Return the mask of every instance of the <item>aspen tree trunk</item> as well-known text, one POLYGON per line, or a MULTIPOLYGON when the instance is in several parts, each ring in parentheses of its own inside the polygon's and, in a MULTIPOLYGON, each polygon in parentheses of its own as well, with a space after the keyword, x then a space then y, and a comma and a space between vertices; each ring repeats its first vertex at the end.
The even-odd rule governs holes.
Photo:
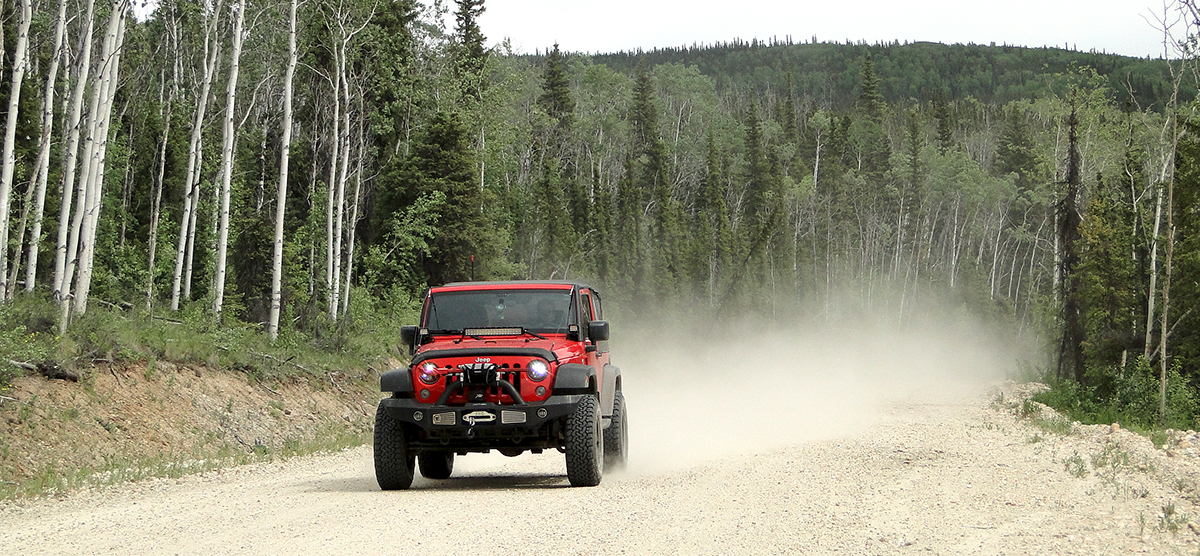
POLYGON ((14 149, 21 86, 27 66, 28 31, 32 17, 32 0, 19 0, 19 7, 21 15, 14 55, 14 60, 7 119, 4 135, 3 150, 3 161, 0 167, 0 298, 7 299, 9 288, 16 286, 7 282, 7 270, 8 236, 13 173, 15 164, 14 149))
MULTIPOLYGON (((80 131, 83 141, 81 149, 82 157, 75 195, 75 206, 71 215, 70 229, 67 241, 67 256, 61 291, 64 301, 72 299, 72 283, 82 260, 79 251, 86 213, 88 209, 87 201, 95 159, 94 155, 96 144, 98 120, 102 92, 105 88, 103 82, 108 60, 111 56, 112 32, 106 32, 101 47, 101 52, 97 62, 98 75, 94 78, 86 120, 82 122, 80 131)), ((68 301, 62 304, 61 310, 60 329, 64 332, 69 323, 70 311, 73 304, 68 301)), ((110 27, 113 15, 117 15, 115 11, 110 14, 110 27)))
MULTIPOLYGON (((35 181, 36 197, 28 256, 25 290, 30 293, 34 290, 42 229, 46 191, 49 171, 51 139, 53 129, 54 111, 54 102, 57 74, 62 56, 66 25, 66 0, 60 0, 54 33, 54 48, 48 72, 43 100, 43 113, 41 134, 35 181)), ((64 191, 64 197, 68 196, 64 191)))
POLYGON ((340 284, 343 242, 344 221, 346 209, 345 204, 345 191, 348 174, 350 143, 350 106, 349 85, 346 73, 347 46, 349 41, 348 37, 342 41, 340 58, 338 62, 340 86, 343 96, 344 108, 342 112, 343 118, 341 136, 341 156, 340 169, 337 184, 337 195, 336 220, 334 234, 334 280, 329 309, 331 317, 336 322, 340 298, 340 284))
MULTIPOLYGON (((364 118, 359 118, 359 151, 357 159, 357 166, 355 176, 355 187, 353 208, 349 222, 349 233, 347 251, 347 260, 344 283, 344 294, 342 298, 342 314, 348 314, 350 298, 350 288, 353 269, 356 229, 361 199, 361 194, 363 171, 363 163, 365 156, 365 132, 363 128, 364 118)), ((360 90, 359 101, 360 114, 364 113, 362 105, 362 93, 360 90)))
POLYGON ((205 66, 190 139, 186 179, 184 187, 184 203, 176 255, 176 264, 173 278, 171 310, 178 311, 182 284, 185 271, 185 258, 187 277, 183 297, 190 299, 191 265, 191 257, 195 225, 195 214, 199 197, 199 175, 202 152, 202 129, 213 77, 220 58, 220 42, 214 33, 224 4, 223 0, 219 0, 206 25, 205 34, 205 66))
POLYGON ((55 273, 53 287, 55 299, 66 303, 69 280, 65 275, 67 261, 74 259, 74 252, 69 250, 68 245, 75 242, 69 238, 72 227, 72 207, 76 196, 82 199, 82 195, 76 193, 76 170, 78 163, 78 148, 81 132, 83 99, 90 73, 94 23, 94 0, 89 0, 84 23, 81 27, 79 55, 77 61, 79 67, 71 102, 70 114, 66 128, 68 132, 67 145, 64 150, 62 198, 56 247, 55 273))
POLYGON ((173 5, 167 21, 168 37, 173 56, 172 73, 169 91, 164 102, 161 98, 162 93, 160 88, 160 112, 163 112, 164 125, 162 141, 159 153, 159 165, 154 186, 154 197, 152 203, 152 211, 148 242, 148 271, 145 307, 149 311, 153 309, 158 230, 161 218, 161 204, 166 162, 167 148, 169 143, 174 101, 179 92, 178 84, 182 70, 182 58, 179 46, 179 21, 173 5))
MULTIPOLYGON (((335 77, 331 80, 334 86, 333 127, 330 137, 331 151, 328 184, 326 219, 327 242, 326 289, 329 300, 328 312, 331 320, 336 321, 336 301, 333 293, 335 285, 335 208, 336 181, 339 158, 340 138, 339 130, 340 124, 340 90, 341 84, 340 77, 335 77)), ((340 61, 335 63, 340 69, 340 61)))
POLYGON ((271 304, 268 325, 268 335, 272 343, 277 339, 281 309, 281 290, 284 222, 287 195, 288 177, 293 111, 293 81, 298 58, 296 42, 297 14, 298 0, 291 0, 289 15, 289 60, 285 76, 284 91, 284 107, 281 156, 275 222, 274 247, 272 265, 272 285, 271 304))
POLYGON ((131 5, 130 0, 115 0, 109 26, 110 37, 105 39, 110 48, 101 67, 104 71, 101 83, 101 111, 98 115, 96 128, 99 141, 95 143, 92 174, 89 180, 86 198, 86 212, 80 240, 80 270, 76 285, 74 304, 76 314, 83 314, 86 310, 93 268, 96 232, 102 201, 106 154, 113 102, 116 96, 125 27, 131 5))
POLYGON ((1159 236, 1161 232, 1161 227, 1163 200, 1163 193, 1161 185, 1157 189, 1155 214, 1153 232, 1151 238, 1151 249, 1149 267, 1149 285, 1148 292, 1146 332, 1144 347, 1144 356, 1150 360, 1154 343, 1153 339, 1156 310, 1156 298, 1158 266, 1158 258, 1159 236))
POLYGON ((227 265, 227 249, 229 230, 229 220, 234 138, 235 131, 233 121, 240 60, 244 37, 245 0, 238 0, 233 9, 236 13, 233 32, 230 73, 228 79, 222 155, 222 172, 220 214, 220 223, 218 233, 216 277, 214 296, 214 315, 216 322, 220 322, 222 314, 224 289, 227 265))
POLYGON ((1167 353, 1169 331, 1168 320, 1170 297, 1170 289, 1172 278, 1172 269, 1175 235, 1175 229, 1173 219, 1173 206, 1174 174, 1167 182, 1167 202, 1166 217, 1167 221, 1166 254, 1164 263, 1163 304, 1161 313, 1159 355, 1160 371, 1160 425, 1165 425, 1166 419, 1166 410, 1168 359, 1167 353))
POLYGON ((116 80, 125 20, 129 5, 127 0, 115 0, 97 66, 100 72, 93 85, 83 153, 84 157, 77 195, 77 205, 74 212, 68 244, 68 257, 62 289, 64 301, 61 306, 60 332, 65 332, 72 306, 76 314, 86 311, 87 294, 90 286, 92 256, 94 252, 95 226, 99 211, 103 180, 104 163, 112 98, 116 90, 116 80), (75 286, 74 304, 66 302, 70 297, 70 284, 77 267, 79 271, 75 286))

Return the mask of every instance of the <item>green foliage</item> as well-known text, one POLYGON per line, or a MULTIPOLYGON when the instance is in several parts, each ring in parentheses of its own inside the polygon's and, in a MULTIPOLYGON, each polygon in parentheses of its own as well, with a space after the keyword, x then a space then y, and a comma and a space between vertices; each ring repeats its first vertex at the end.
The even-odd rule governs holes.
POLYGON ((1124 369, 1114 368, 1089 368, 1089 384, 1080 384, 1073 381, 1053 380, 1049 391, 1036 395, 1033 399, 1064 413, 1071 419, 1087 424, 1104 424, 1119 423, 1124 427, 1136 430, 1151 430, 1159 428, 1194 429, 1200 424, 1200 404, 1196 392, 1196 386, 1181 376, 1179 364, 1169 370, 1167 378, 1167 415, 1161 420, 1159 413, 1160 386, 1158 373, 1141 357, 1124 369))
MULTIPOLYGON (((950 99, 972 98, 999 105, 1018 99, 1046 96, 1048 86, 1041 76, 1067 72, 1073 65, 1093 67, 1114 91, 1132 90, 1135 104, 1161 111, 1166 104, 1162 92, 1170 89, 1170 74, 1165 61, 1091 52, 1081 52, 1052 47, 1036 48, 966 44, 948 45, 928 42, 865 44, 818 42, 802 44, 735 41, 721 44, 594 55, 593 60, 625 72, 631 71, 641 58, 654 65, 668 63, 697 66, 703 74, 713 76, 721 87, 744 87, 760 91, 785 82, 787 72, 795 75, 795 90, 801 97, 831 95, 832 107, 841 111, 853 106, 860 92, 861 60, 869 52, 879 81, 879 92, 885 102, 902 102, 912 99, 930 100, 939 93, 950 99)), ((1188 100, 1196 95, 1195 84, 1184 84, 1183 97, 1188 100)))

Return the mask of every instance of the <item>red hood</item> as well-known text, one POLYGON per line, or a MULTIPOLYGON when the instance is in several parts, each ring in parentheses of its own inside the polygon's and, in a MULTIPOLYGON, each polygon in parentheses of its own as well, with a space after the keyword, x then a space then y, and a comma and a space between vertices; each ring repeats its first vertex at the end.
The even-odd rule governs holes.
POLYGON ((478 340, 471 337, 465 337, 460 340, 458 336, 443 336, 432 342, 424 345, 418 350, 417 354, 429 351, 436 351, 463 349, 509 348, 542 349, 552 352, 560 362, 574 355, 571 348, 574 342, 569 342, 561 335, 547 335, 545 340, 527 335, 525 336, 511 336, 489 337, 478 340))

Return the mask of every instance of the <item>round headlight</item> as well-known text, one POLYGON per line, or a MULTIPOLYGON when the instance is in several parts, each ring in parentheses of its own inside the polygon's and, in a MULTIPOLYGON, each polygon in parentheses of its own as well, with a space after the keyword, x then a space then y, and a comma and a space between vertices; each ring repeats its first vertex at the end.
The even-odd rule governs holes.
POLYGON ((530 380, 535 381, 541 381, 547 377, 549 372, 548 365, 543 361, 539 360, 535 360, 530 362, 527 369, 527 374, 530 380))
POLYGON ((437 368, 435 364, 427 362, 422 365, 418 368, 418 375, 421 381, 427 384, 433 384, 438 381, 437 368))

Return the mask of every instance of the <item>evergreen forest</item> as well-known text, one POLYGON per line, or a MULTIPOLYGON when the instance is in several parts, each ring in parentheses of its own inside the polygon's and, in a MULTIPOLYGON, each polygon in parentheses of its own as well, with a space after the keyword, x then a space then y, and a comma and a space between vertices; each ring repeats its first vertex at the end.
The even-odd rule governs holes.
MULTIPOLYGON (((393 350, 427 286, 469 279, 573 279, 596 283, 615 313, 632 319, 668 311, 700 322, 749 317, 769 324, 798 309, 830 319, 854 310, 883 314, 898 323, 915 322, 934 304, 1012 327, 1045 347, 1029 359, 1055 386, 1045 398, 1081 419, 1149 427, 1199 428, 1200 398, 1200 123, 1194 46, 1200 23, 1192 1, 1179 1, 1172 50, 1156 60, 1041 46, 754 41, 631 52, 580 55, 563 43, 532 54, 490 46, 478 23, 485 0, 422 3, 415 0, 161 0, 154 12, 134 18, 131 0, 16 0, 3 6, 0 106, 5 115, 0 192, 0 350, 11 364, 0 372, 0 384, 50 357, 148 357, 99 333, 108 318, 140 323, 142 344, 174 325, 222 341, 239 335, 260 338, 263 346, 299 346, 331 352, 393 350)), ((152 357, 185 356, 155 347, 152 357)))

